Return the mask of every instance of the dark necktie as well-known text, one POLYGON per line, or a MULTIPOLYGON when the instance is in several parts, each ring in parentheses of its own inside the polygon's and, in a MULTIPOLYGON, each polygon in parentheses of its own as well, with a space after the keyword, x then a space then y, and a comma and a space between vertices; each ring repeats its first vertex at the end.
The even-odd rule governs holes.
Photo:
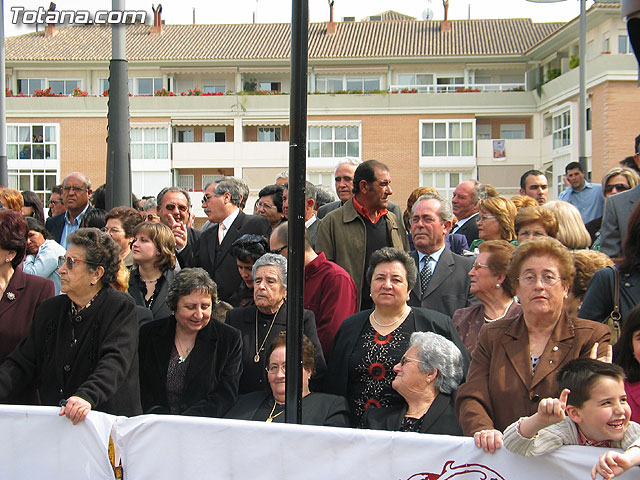
POLYGON ((420 277, 422 293, 426 291, 429 281, 432 275, 431 267, 430 269, 429 264, 429 260, 432 258, 429 256, 424 257, 424 266, 420 272, 420 277))

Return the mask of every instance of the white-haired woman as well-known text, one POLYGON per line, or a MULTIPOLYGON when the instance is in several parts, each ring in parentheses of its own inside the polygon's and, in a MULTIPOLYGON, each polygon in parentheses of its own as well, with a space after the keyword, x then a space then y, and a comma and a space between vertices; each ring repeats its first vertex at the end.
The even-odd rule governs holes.
POLYGON ((401 395, 406 404, 387 408, 367 409, 363 417, 363 428, 394 431, 409 431, 433 434, 462 435, 462 431, 457 420, 454 407, 456 391, 463 377, 463 357, 458 347, 451 341, 438 334, 431 332, 415 332, 411 334, 409 347, 394 369, 396 375, 391 387, 401 395))
MULTIPOLYGON (((265 389, 267 385, 265 370, 268 361, 266 350, 270 343, 287 327, 287 308, 286 304, 287 288, 287 260, 281 255, 268 253, 257 259, 252 268, 254 305, 236 308, 227 312, 225 323, 242 331, 243 349, 242 358, 243 368, 239 392, 242 394, 265 389)), ((327 369, 318 336, 313 312, 304 309, 303 320, 303 332, 314 345, 316 353, 315 364, 316 372, 311 379, 311 386, 317 388, 327 369)))

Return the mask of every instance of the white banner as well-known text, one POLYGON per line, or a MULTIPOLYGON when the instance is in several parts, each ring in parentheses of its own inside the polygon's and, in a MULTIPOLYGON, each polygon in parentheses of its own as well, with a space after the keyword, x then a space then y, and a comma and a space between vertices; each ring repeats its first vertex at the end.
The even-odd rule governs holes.
MULTIPOLYGON (((489 480, 590 479, 590 471, 596 460, 605 450, 600 448, 571 446, 542 457, 524 458, 502 450, 492 456, 476 449, 471 438, 262 423, 189 417, 158 416, 116 417, 92 411, 87 420, 75 426, 67 419, 57 415, 58 409, 50 407, 0 406, 0 479, 51 480, 114 479, 107 452, 109 434, 113 431, 122 456, 124 475, 127 480, 226 479, 259 478, 263 480, 357 479, 388 480, 489 480)), ((618 478, 637 480, 640 469, 635 468, 618 478)))

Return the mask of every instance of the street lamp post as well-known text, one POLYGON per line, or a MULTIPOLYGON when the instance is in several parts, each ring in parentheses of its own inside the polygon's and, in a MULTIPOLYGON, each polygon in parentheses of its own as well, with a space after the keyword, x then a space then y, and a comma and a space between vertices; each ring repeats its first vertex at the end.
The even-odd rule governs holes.
MULTIPOLYGON (((586 82, 585 78, 586 64, 586 31, 587 27, 586 20, 586 0, 579 0, 580 4, 579 31, 579 141, 578 145, 579 149, 579 162, 585 173, 588 172, 588 167, 586 153, 586 82)), ((555 3, 564 1, 566 0, 526 0, 535 3, 555 3)))

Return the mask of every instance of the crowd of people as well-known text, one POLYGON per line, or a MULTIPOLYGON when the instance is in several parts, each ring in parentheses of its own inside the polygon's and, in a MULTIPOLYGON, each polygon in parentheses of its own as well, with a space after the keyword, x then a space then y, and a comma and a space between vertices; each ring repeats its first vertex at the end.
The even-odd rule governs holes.
MULTIPOLYGON (((469 436, 487 453, 505 447, 523 455, 540 455, 567 443, 622 448, 624 452, 606 451, 592 473, 608 479, 640 463, 640 402, 640 176, 632 167, 615 167, 605 174, 601 184, 589 183, 579 162, 566 165, 566 188, 557 201, 548 202, 548 183, 545 174, 533 169, 522 174, 519 196, 508 198, 490 185, 471 180, 458 184, 450 202, 433 187, 420 187, 410 194, 405 211, 388 199, 393 194, 391 172, 383 162, 346 159, 335 167, 336 200, 309 182, 305 183, 304 296, 302 359, 302 420, 305 424, 469 436)), ((166 187, 154 197, 132 198, 132 205, 104 210, 104 185, 93 191, 89 178, 75 171, 49 193, 48 219, 38 194, 0 187, 0 401, 57 406, 75 425, 93 410, 129 416, 147 413, 220 417, 283 423, 285 402, 289 191, 286 172, 260 190, 252 214, 245 213, 250 192, 244 180, 228 176, 203 187, 202 207, 209 221, 196 229, 189 192, 177 187, 166 187)))

